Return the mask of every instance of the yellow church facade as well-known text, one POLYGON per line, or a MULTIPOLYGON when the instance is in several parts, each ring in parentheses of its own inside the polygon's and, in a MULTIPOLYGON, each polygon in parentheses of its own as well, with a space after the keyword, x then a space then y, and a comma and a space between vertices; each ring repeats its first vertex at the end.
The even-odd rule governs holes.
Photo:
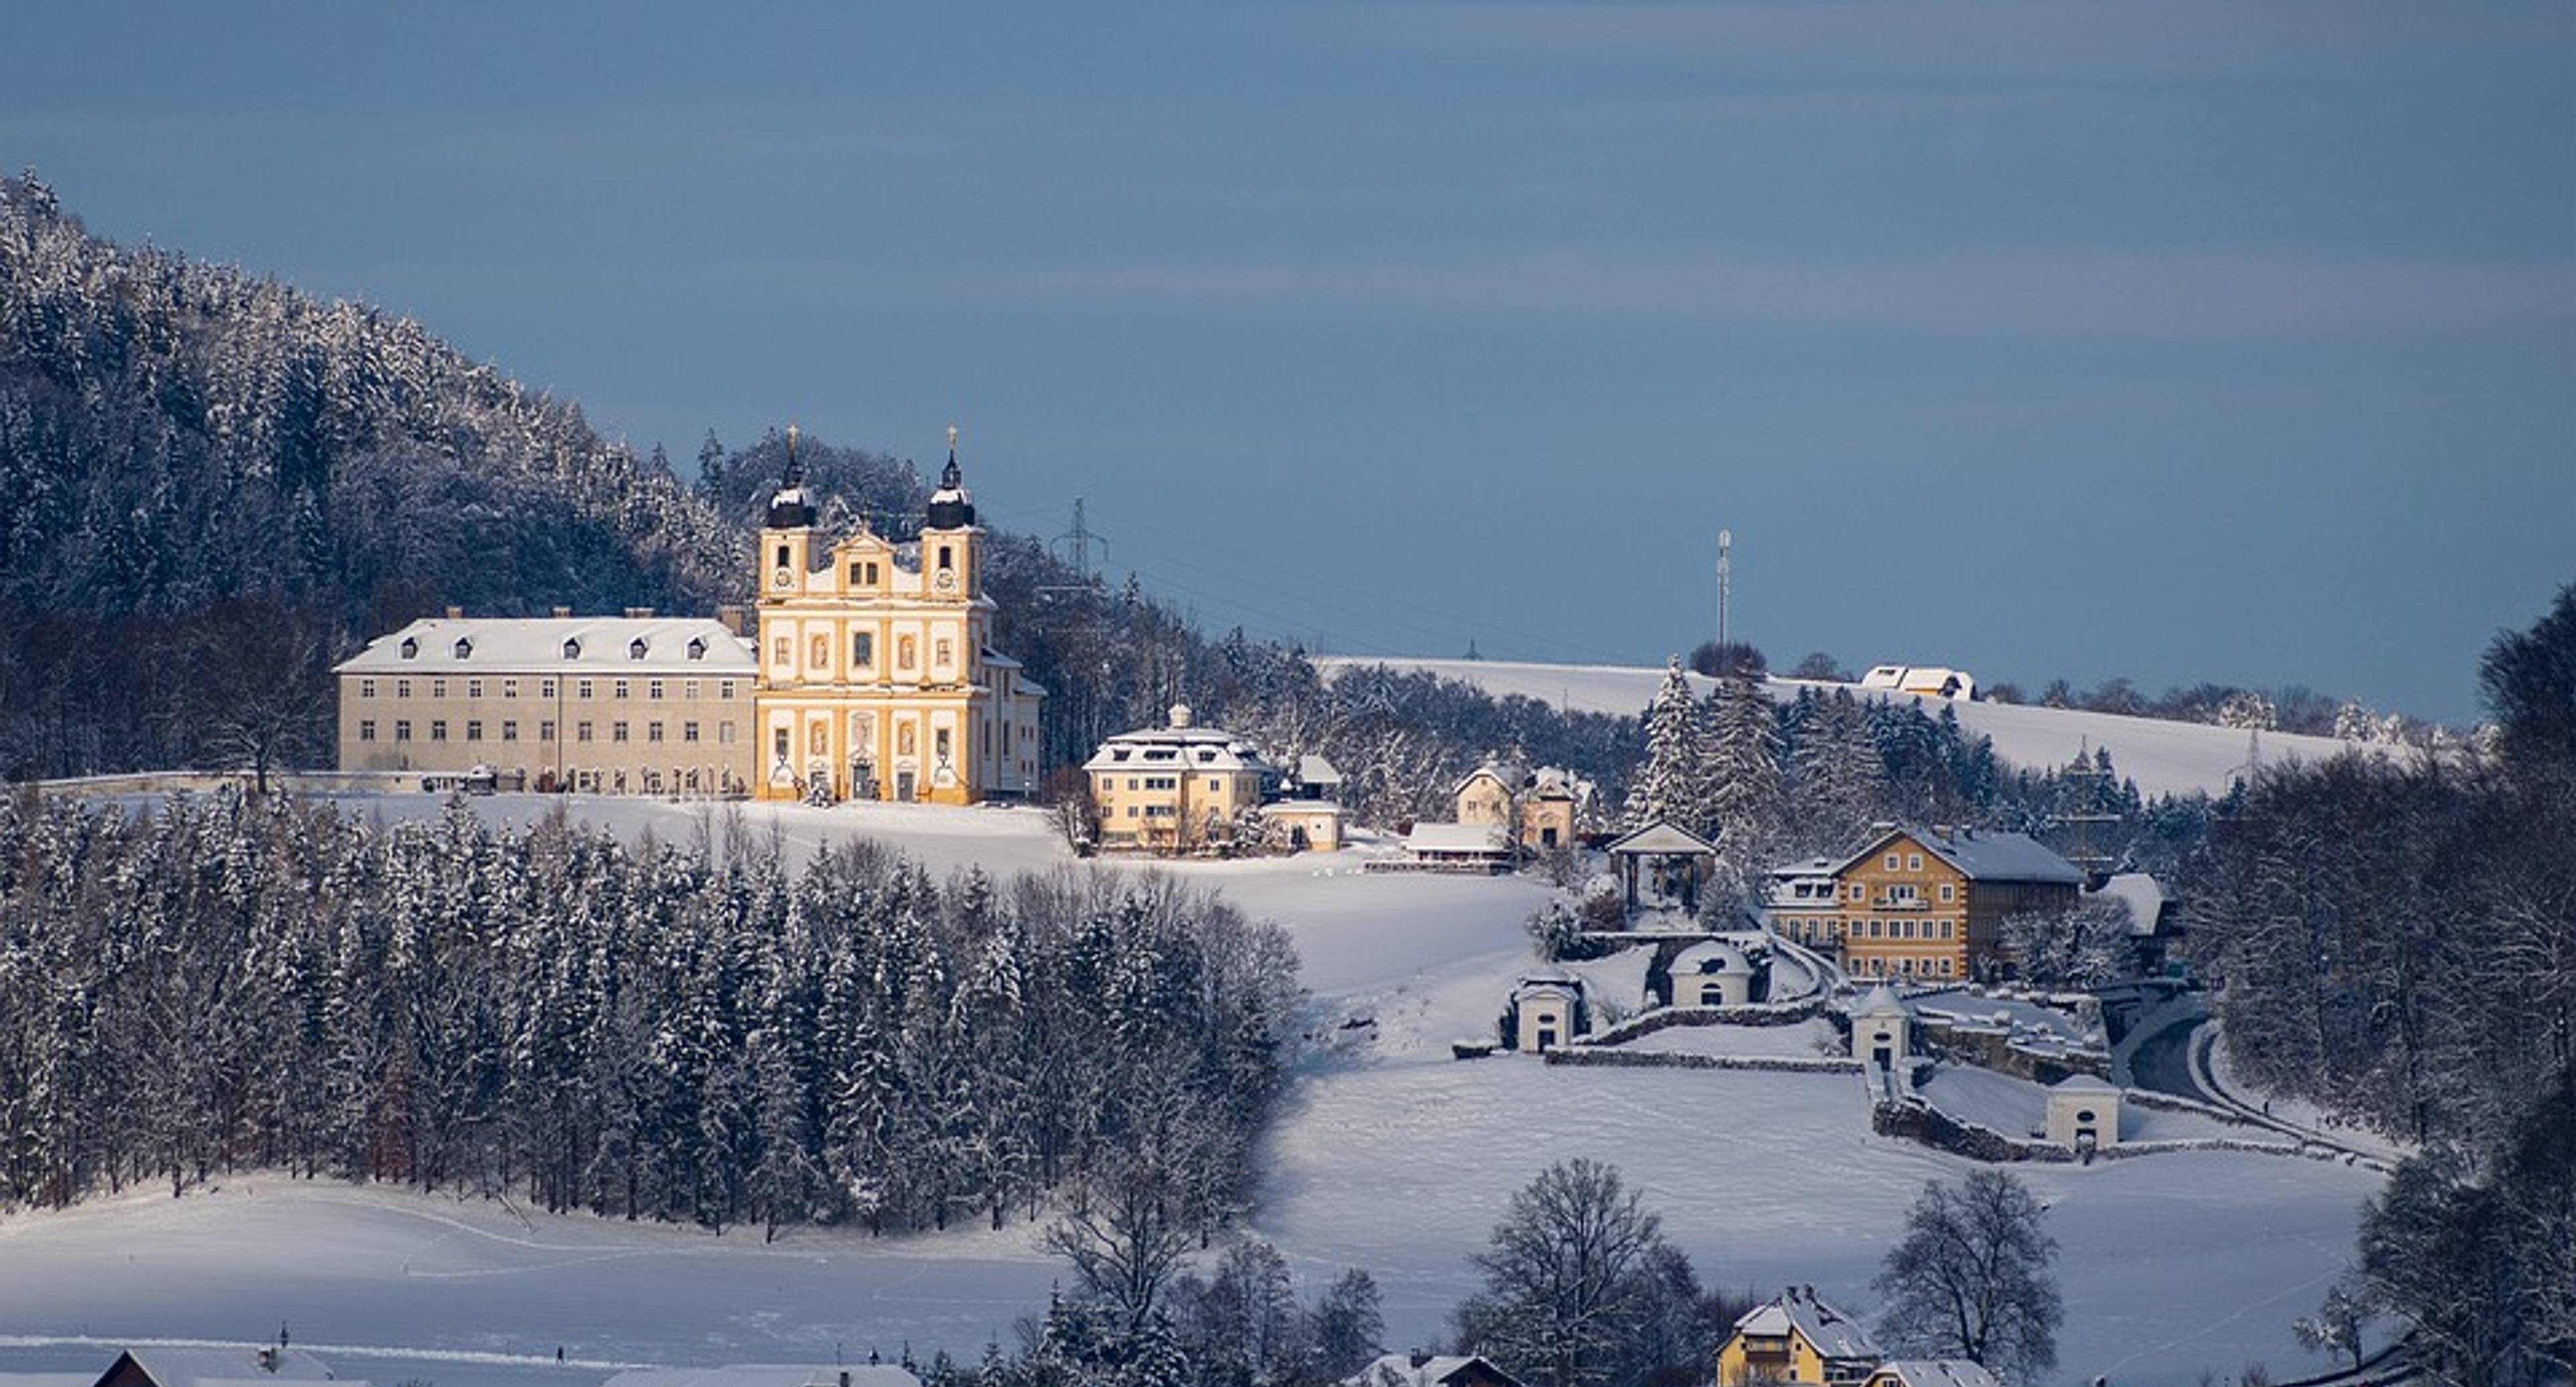
POLYGON ((960 804, 1026 796, 1039 779, 1041 688, 1025 679, 1020 664, 991 647, 994 602, 982 589, 984 537, 959 471, 952 428, 950 458, 916 541, 897 543, 861 527, 826 547, 790 443, 788 472, 759 537, 760 587, 755 607, 752 794, 764 800, 871 800, 960 804))

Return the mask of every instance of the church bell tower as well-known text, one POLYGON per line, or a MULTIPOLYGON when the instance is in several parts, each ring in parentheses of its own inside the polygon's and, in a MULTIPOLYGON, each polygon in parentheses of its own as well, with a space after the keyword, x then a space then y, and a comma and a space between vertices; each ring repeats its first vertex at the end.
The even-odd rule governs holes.
POLYGON ((981 595, 978 565, 981 533, 969 492, 964 488, 957 458, 957 427, 948 427, 949 456, 937 490, 930 496, 920 537, 921 565, 930 598, 934 600, 972 601, 981 595))

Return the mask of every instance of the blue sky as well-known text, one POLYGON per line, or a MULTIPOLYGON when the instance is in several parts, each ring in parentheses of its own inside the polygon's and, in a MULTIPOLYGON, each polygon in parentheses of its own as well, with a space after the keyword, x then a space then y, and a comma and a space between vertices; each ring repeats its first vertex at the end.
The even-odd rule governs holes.
POLYGON ((1201 617, 1342 650, 1653 662, 1712 628, 1714 532, 1737 535, 1735 629, 1773 656, 1962 664, 1990 680, 2299 683, 2440 719, 2474 715, 2474 659, 2498 628, 2527 625, 2576 573, 2576 6, 2523 4, 1787 1, 1679 7, 1546 5, 792 6, 77 6, 14 15, 0 160, 36 166, 91 226, 393 308, 685 465, 707 428, 737 445, 791 419, 824 438, 931 459, 952 419, 988 518, 1053 533, 1081 495, 1111 557, 1201 617))

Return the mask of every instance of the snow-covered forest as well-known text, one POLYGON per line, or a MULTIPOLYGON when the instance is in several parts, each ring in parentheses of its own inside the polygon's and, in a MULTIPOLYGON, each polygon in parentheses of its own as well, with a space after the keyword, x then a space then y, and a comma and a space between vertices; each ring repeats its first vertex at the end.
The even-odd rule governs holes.
POLYGON ((378 826, 330 809, 226 794, 131 811, 21 795, 0 808, 0 1203, 62 1205, 103 1190, 156 1181, 179 1189, 240 1166, 526 1198, 545 1208, 708 1224, 854 1223, 887 1232, 1030 1216, 1067 1180, 1147 1147, 1171 1174, 1181 1218, 1214 1229, 1241 1206, 1252 1144, 1279 1089, 1298 992, 1295 958, 1280 931, 1166 879, 1096 876, 992 881, 970 871, 944 884, 868 843, 836 848, 797 872, 772 847, 712 822, 703 842, 622 847, 612 836, 551 821, 526 832, 488 829, 460 806, 433 823, 378 826))
POLYGON ((2207 848, 2187 880, 2196 966, 2220 985, 2225 1040, 2239 1071, 2270 1092, 2298 1097, 2417 1147, 2365 1218, 2357 1256, 2359 1301, 2413 1321, 2454 1382, 2517 1384, 2550 1381, 2576 1359, 2576 917, 2576 586, 2531 630, 2498 638, 2480 672, 2499 732, 2497 754, 2393 759, 2351 754, 2323 766, 2269 771, 2221 808, 2207 848))
MULTIPOLYGON (((0 778, 146 768, 327 763, 333 712, 326 668, 369 636, 452 604, 493 616, 650 607, 699 612, 749 595, 749 533, 785 462, 777 434, 734 451, 707 437, 685 482, 657 446, 643 453, 601 436, 573 405, 530 391, 402 319, 154 247, 122 247, 90 235, 34 176, 0 180, 0 630, 0 778)), ((1087 581, 1026 535, 996 532, 985 570, 1001 643, 1046 689, 1044 763, 1077 764, 1106 735, 1160 722, 1169 704, 1184 700, 1285 750, 1323 750, 1360 772, 1363 807, 1397 817, 1424 809, 1482 754, 1511 745, 1609 782, 1632 753, 1616 719, 1576 718, 1439 680, 1388 678, 1330 690, 1299 653, 1236 636, 1215 641, 1136 585, 1087 581)), ((898 539, 917 523, 925 488, 909 462, 809 440, 800 452, 831 527, 863 518, 898 539)))

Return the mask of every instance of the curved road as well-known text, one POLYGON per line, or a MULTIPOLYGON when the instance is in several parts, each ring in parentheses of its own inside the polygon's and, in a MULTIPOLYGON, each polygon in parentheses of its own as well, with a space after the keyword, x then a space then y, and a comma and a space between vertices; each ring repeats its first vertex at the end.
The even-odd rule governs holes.
POLYGON ((2226 1107, 2224 1099, 2203 1089, 2194 1079, 2189 1061, 2190 1048, 2200 1027, 2207 1024, 2206 1018, 2196 1017, 2177 1021, 2140 1041, 2128 1060, 2132 1079, 2140 1087, 2226 1107))

